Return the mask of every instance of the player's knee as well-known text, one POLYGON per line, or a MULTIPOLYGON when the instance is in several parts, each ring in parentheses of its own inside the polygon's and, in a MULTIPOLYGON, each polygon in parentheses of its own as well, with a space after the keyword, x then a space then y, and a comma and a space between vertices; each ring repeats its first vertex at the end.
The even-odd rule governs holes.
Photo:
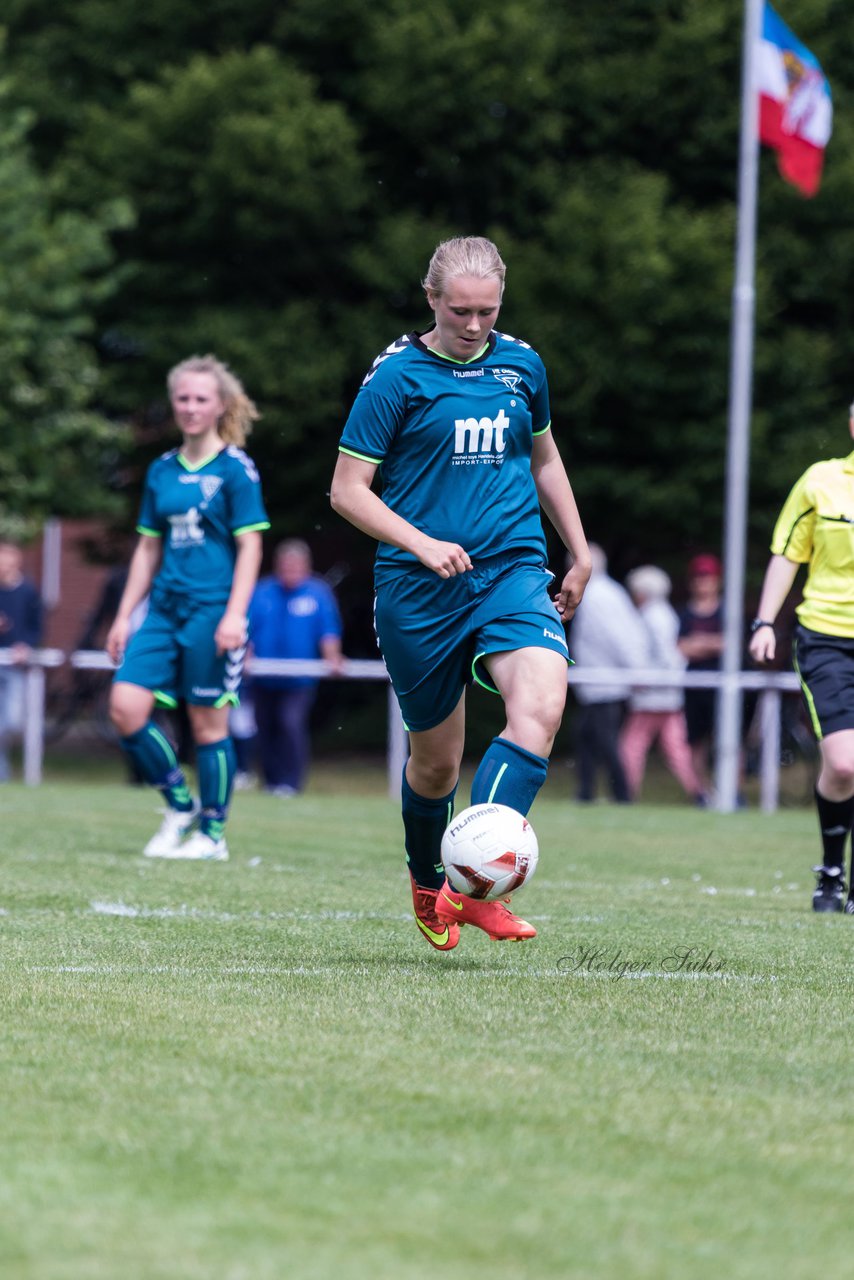
POLYGON ((835 793, 843 792, 847 794, 854 794, 854 757, 840 755, 827 761, 825 767, 830 776, 829 780, 835 793))
POLYGON ((119 698, 114 696, 110 698, 109 709, 109 715, 111 723, 121 737, 125 737, 134 731, 131 727, 132 719, 129 707, 119 698))
POLYGON ((565 705, 565 695, 563 691, 554 690, 543 692, 537 704, 529 709, 530 716, 544 736, 553 739, 560 728, 565 705))
POLYGON ((455 759, 439 757, 415 762, 411 757, 407 771, 411 787, 418 794, 425 796, 444 796, 449 794, 457 784, 459 773, 459 762, 455 759))
POLYGON ((120 736, 126 737, 138 731, 147 722, 150 712, 148 706, 142 704, 140 700, 119 683, 112 687, 109 704, 109 716, 112 724, 120 736))

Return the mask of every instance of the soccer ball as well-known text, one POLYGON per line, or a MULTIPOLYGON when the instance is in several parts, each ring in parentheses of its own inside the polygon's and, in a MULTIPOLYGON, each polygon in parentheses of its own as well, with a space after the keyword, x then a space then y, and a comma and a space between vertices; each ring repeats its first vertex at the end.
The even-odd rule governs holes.
POLYGON ((523 885, 534 873, 538 860, 538 843, 532 827, 524 816, 507 806, 493 803, 476 805, 466 809, 454 818, 443 835, 441 847, 442 860, 447 878, 453 889, 475 899, 492 900, 505 897, 523 885))

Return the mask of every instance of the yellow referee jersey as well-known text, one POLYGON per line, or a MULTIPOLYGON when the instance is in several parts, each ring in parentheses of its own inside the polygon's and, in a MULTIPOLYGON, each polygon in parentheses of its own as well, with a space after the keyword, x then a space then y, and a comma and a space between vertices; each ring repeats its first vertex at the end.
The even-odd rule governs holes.
POLYGON ((811 630, 838 637, 854 637, 854 456, 854 451, 845 458, 828 460, 814 464, 797 481, 783 507, 773 533, 771 551, 795 563, 809 565, 803 591, 803 600, 796 610, 801 625, 811 630))

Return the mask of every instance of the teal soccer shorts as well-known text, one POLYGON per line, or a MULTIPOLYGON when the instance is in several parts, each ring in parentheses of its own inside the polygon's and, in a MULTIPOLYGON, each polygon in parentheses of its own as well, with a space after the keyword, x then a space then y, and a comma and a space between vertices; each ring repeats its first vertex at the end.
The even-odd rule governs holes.
POLYGON ((193 705, 218 706, 239 701, 238 694, 243 671, 246 646, 217 656, 213 635, 224 611, 224 604, 199 604, 162 594, 153 600, 139 629, 131 638, 123 661, 113 679, 151 689, 160 705, 175 706, 180 698, 193 705))
POLYGON ((547 590, 554 576, 541 565, 522 563, 507 555, 483 562, 466 573, 445 580, 421 565, 376 585, 375 624, 381 650, 408 730, 418 732, 433 728, 447 718, 455 708, 466 685, 473 680, 497 693, 482 660, 489 654, 535 646, 556 651, 569 660, 563 625, 547 590))

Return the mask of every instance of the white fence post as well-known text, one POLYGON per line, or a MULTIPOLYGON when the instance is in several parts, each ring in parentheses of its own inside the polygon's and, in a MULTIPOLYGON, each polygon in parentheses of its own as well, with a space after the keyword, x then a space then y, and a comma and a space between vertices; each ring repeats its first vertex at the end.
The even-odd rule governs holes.
POLYGON ((762 691, 759 698, 760 748, 760 807, 765 812, 772 812, 777 809, 779 800, 779 775, 781 732, 781 709, 782 695, 779 689, 769 688, 762 691))
POLYGON ((24 679, 23 775, 25 784, 29 786, 38 786, 42 779, 44 747, 45 675, 43 666, 32 665, 27 668, 24 679))
POLYGON ((395 693, 389 682, 388 693, 388 748, 387 752, 388 768, 388 789, 390 798, 395 800, 400 798, 402 772, 408 756, 408 737, 395 693))

